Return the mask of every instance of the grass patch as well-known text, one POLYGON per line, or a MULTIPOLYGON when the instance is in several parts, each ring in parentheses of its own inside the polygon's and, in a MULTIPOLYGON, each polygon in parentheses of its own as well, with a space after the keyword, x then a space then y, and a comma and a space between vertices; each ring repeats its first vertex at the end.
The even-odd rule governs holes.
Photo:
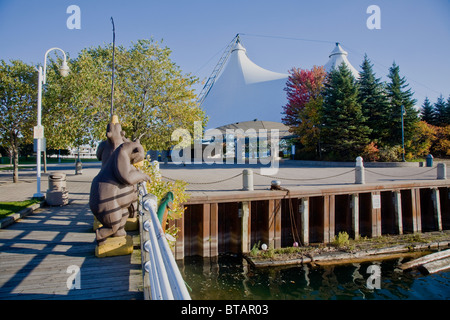
POLYGON ((32 205, 40 202, 40 200, 36 199, 32 199, 23 201, 5 202, 0 202, 0 219, 2 219, 14 213, 16 213, 32 205))
MULTIPOLYGON (((13 170, 13 166, 9 166, 5 167, 0 167, 0 171, 7 171, 11 170, 11 171, 13 170)), ((18 168, 19 170, 28 169, 35 169, 35 167, 29 167, 19 166, 18 168)))

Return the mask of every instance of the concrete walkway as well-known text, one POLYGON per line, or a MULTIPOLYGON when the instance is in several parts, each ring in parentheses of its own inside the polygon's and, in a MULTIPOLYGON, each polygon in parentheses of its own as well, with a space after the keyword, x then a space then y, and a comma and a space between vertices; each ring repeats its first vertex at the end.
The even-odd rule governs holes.
MULTIPOLYGON (((160 169, 163 177, 167 180, 183 180, 188 182, 187 191, 193 196, 199 194, 229 191, 240 191, 243 185, 242 178, 243 169, 253 169, 254 190, 269 190, 272 180, 280 180, 282 186, 294 190, 329 187, 349 186, 355 184, 355 173, 351 163, 340 166, 335 166, 331 163, 327 166, 319 166, 313 162, 291 161, 280 162, 280 167, 274 175, 266 175, 261 171, 262 165, 234 164, 200 164, 180 165, 160 163, 160 169)), ((428 181, 437 179, 437 173, 436 162, 434 167, 420 167, 412 162, 412 166, 386 167, 365 167, 365 178, 366 184, 379 184, 383 185, 401 183, 412 181, 428 181)), ((99 162, 83 163, 83 175, 75 175, 75 165, 59 164, 49 165, 47 174, 42 174, 41 183, 41 192, 45 194, 48 187, 48 174, 55 171, 66 173, 69 199, 88 198, 91 181, 99 171, 101 166, 99 162)), ((36 171, 32 169, 20 171, 19 177, 20 183, 12 184, 12 172, 0 171, 0 201, 19 201, 31 198, 37 189, 36 182, 36 171)), ((447 170, 447 177, 450 177, 450 170, 447 170)))
MULTIPOLYGON (((223 192, 237 192, 243 189, 243 178, 242 173, 244 169, 253 169, 254 191, 270 189, 272 180, 280 180, 281 186, 293 190, 304 190, 318 188, 347 186, 355 184, 355 173, 354 166, 320 166, 307 162, 287 161, 281 164, 276 173, 272 175, 267 175, 261 170, 261 166, 256 165, 196 164, 186 165, 160 164, 160 169, 163 177, 170 180, 179 179, 189 183, 187 189, 192 196, 223 192)), ((428 181, 437 179, 437 167, 421 167, 417 166, 385 167, 365 167, 365 181, 367 185, 374 184, 383 185, 403 183, 411 181, 428 181)))

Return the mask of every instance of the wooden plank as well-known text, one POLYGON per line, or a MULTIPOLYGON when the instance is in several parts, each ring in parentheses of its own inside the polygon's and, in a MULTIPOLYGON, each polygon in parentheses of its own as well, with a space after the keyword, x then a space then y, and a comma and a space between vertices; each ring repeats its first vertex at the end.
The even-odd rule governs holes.
POLYGON ((376 191, 371 193, 372 206, 371 223, 371 229, 372 227, 371 235, 372 237, 376 237, 381 236, 381 231, 382 233, 381 226, 381 195, 379 191, 376 191))
POLYGON ((355 240, 359 239, 360 234, 359 227, 359 194, 352 194, 351 207, 352 205, 352 224, 353 236, 355 240))
POLYGON ((448 250, 445 250, 430 254, 425 256, 405 263, 400 266, 400 269, 405 270, 413 268, 433 261, 445 258, 450 257, 450 249, 446 249, 448 250))
POLYGON ((269 243, 275 248, 281 248, 281 199, 275 200, 269 200, 269 243))
POLYGON ((420 189, 416 188, 411 190, 412 202, 412 214, 413 228, 413 232, 422 232, 421 215, 420 194, 420 189))
POLYGON ((324 239, 324 243, 328 243, 333 241, 334 240, 335 232, 335 196, 333 195, 328 195, 324 197, 324 220, 323 218, 324 224, 323 229, 324 239))
POLYGON ((450 268, 450 257, 449 257, 434 261, 424 264, 421 266, 421 270, 423 270, 427 273, 431 274, 439 272, 450 268))
POLYGON ((184 215, 184 211, 180 219, 175 220, 175 225, 178 229, 177 237, 175 247, 175 259, 179 260, 184 258, 185 248, 185 226, 184 224, 185 220, 184 215))
POLYGON ((200 232, 198 236, 198 243, 200 250, 200 255, 204 257, 210 257, 210 214, 211 204, 207 203, 209 204, 203 204, 202 209, 202 214, 201 227, 200 232))
POLYGON ((246 253, 250 252, 251 230, 251 218, 250 214, 251 202, 242 202, 242 217, 241 238, 242 242, 241 243, 241 249, 242 253, 246 253))
POLYGON ((210 214, 210 255, 211 257, 215 257, 219 255, 219 251, 218 242, 219 240, 218 235, 219 237, 218 226, 219 221, 218 212, 218 203, 211 203, 210 214))
POLYGON ((394 211, 396 223, 397 231, 399 235, 403 235, 403 222, 402 207, 401 192, 398 190, 394 190, 393 193, 394 211))
POLYGON ((438 231, 442 231, 442 217, 441 213, 440 194, 438 188, 433 188, 432 191, 432 197, 434 216, 435 220, 437 223, 437 225, 438 231))
POLYGON ((269 200, 268 203, 268 246, 274 248, 275 246, 274 233, 275 235, 275 215, 276 213, 274 208, 275 206, 275 200, 269 200))

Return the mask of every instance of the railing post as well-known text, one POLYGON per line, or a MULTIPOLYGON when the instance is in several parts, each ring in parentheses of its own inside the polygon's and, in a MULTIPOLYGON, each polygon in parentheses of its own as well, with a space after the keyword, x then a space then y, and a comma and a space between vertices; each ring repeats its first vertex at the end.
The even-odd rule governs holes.
POLYGON ((446 164, 444 163, 438 163, 437 168, 437 179, 440 180, 446 180, 447 176, 446 171, 446 164))
POLYGON ((250 169, 246 169, 244 170, 243 171, 243 190, 246 191, 252 191, 254 190, 253 179, 253 171, 250 169))
POLYGON ((365 184, 365 175, 363 161, 362 157, 358 156, 356 159, 355 174, 355 184, 365 184))

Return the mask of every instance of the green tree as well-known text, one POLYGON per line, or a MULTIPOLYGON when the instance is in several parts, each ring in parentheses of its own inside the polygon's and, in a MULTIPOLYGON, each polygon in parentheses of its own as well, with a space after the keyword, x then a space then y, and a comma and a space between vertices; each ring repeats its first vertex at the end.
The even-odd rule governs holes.
POLYGON ((367 118, 363 114, 358 97, 359 92, 357 83, 345 63, 341 65, 329 73, 325 86, 322 122, 322 146, 328 159, 343 160, 354 160, 357 156, 361 154, 364 148, 369 142, 369 136, 371 129, 366 125, 367 118))
POLYGON ((122 101, 119 105, 117 113, 130 137, 135 138, 141 137, 141 143, 149 149, 164 150, 172 146, 171 135, 176 128, 186 128, 193 134, 194 126, 194 121, 202 121, 206 126, 205 113, 198 107, 195 91, 191 88, 199 79, 190 75, 183 75, 179 67, 170 60, 171 50, 166 47, 161 47, 155 42, 148 40, 139 40, 133 47, 128 50, 123 60, 118 60, 122 67, 118 72, 117 86, 121 92, 122 101))
POLYGON ((359 89, 358 100, 361 105, 364 116, 367 117, 367 124, 372 131, 371 135, 369 136, 370 140, 382 146, 389 137, 389 126, 390 128, 389 120, 390 116, 389 111, 389 101, 385 92, 384 85, 379 78, 376 78, 373 69, 373 65, 365 54, 361 69, 360 78, 358 79, 359 89))
POLYGON ((421 120, 426 122, 429 124, 434 125, 435 123, 435 117, 434 110, 433 106, 429 100, 428 97, 426 97, 420 111, 421 120))
POLYGON ((0 59, 0 119, 2 119, 0 123, 0 136, 2 144, 5 148, 9 149, 13 157, 13 182, 18 182, 18 158, 21 145, 25 143, 31 143, 33 138, 33 128, 36 123, 37 95, 37 73, 33 66, 24 63, 18 60, 13 60, 8 63, 0 59))
POLYGON ((413 137, 419 121, 418 112, 414 107, 416 101, 413 97, 413 93, 405 78, 400 76, 399 66, 394 63, 389 70, 388 78, 391 80, 387 84, 386 90, 389 98, 390 106, 389 115, 390 113, 390 129, 389 136, 390 138, 388 142, 391 146, 402 144, 402 127, 401 123, 402 111, 402 105, 404 112, 403 116, 404 118, 404 129, 405 145, 408 145, 408 143, 413 137))
POLYGON ((302 145, 301 153, 305 154, 309 154, 315 157, 320 156, 320 149, 319 145, 320 139, 320 123, 323 98, 321 94, 326 75, 325 70, 321 67, 314 66, 312 70, 305 70, 294 68, 291 69, 286 88, 284 89, 287 93, 288 104, 283 107, 285 117, 281 120, 290 127, 290 131, 298 136, 298 140, 302 145))
POLYGON ((65 149, 69 147, 76 147, 94 141, 91 132, 95 126, 95 119, 92 118, 91 110, 92 106, 85 97, 88 94, 96 93, 96 86, 88 85, 89 79, 87 73, 82 71, 82 60, 79 59, 73 60, 68 59, 68 65, 71 71, 68 77, 61 77, 58 71, 61 61, 50 60, 47 69, 47 79, 45 87, 43 103, 43 116, 42 120, 45 127, 45 132, 48 149, 65 149))
POLYGON ((445 114, 446 125, 450 125, 450 96, 449 96, 446 103, 445 114))
MULTIPOLYGON (((152 40, 140 40, 129 48, 121 46, 116 47, 115 53, 114 113, 118 116, 127 137, 131 139, 139 138, 145 149, 168 149, 171 145, 171 133, 178 128, 185 128, 193 132, 194 121, 205 121, 204 112, 196 105, 196 96, 191 86, 199 80, 191 75, 184 75, 176 64, 170 60, 171 50, 162 46, 152 40)), ((61 126, 55 130, 53 136, 58 146, 68 144, 75 146, 92 141, 105 140, 106 125, 110 120, 112 57, 112 45, 106 45, 82 50, 77 59, 70 61, 71 75, 62 81, 54 81, 47 91, 49 102, 47 106, 53 109, 47 118, 48 124, 56 123, 61 126)))
POLYGON ((442 95, 443 94, 441 94, 434 105, 435 121, 434 125, 441 126, 445 126, 449 124, 450 124, 447 114, 448 113, 447 108, 447 104, 442 95))

